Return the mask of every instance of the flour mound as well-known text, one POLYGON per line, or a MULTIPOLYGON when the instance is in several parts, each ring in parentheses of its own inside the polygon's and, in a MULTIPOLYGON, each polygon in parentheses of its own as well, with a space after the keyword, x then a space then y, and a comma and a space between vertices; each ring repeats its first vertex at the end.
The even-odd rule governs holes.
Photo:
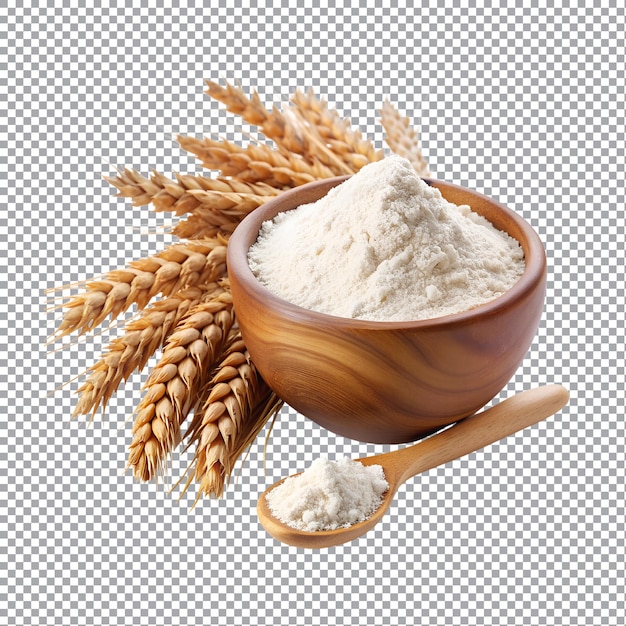
POLYGON ((300 475, 289 477, 266 495, 267 504, 274 516, 291 527, 307 531, 333 530, 342 527, 348 527, 369 518, 380 506, 383 496, 389 486, 384 476, 383 468, 378 465, 367 466, 347 458, 334 462, 322 457, 317 459, 300 475))
POLYGON ((380 321, 405 321, 431 318, 467 310, 494 299, 512 287, 524 271, 524 255, 519 243, 466 206, 457 206, 445 200, 439 191, 422 181, 408 160, 394 155, 361 168, 358 173, 317 201, 280 214, 262 225, 258 238, 248 254, 249 265, 258 280, 274 294, 289 302, 311 310, 342 317, 380 321))

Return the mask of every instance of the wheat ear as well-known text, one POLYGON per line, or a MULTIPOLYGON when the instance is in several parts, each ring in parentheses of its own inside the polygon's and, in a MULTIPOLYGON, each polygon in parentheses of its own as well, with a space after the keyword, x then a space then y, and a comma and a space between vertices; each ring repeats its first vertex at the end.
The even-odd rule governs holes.
POLYGON ((246 122, 259 127, 265 136, 273 141, 281 152, 288 154, 296 154, 301 155, 308 160, 316 160, 322 163, 333 171, 335 175, 341 175, 350 174, 354 172, 343 160, 332 152, 317 134, 298 122, 296 117, 281 111, 275 106, 268 111, 261 102, 256 90, 249 99, 239 87, 235 87, 227 83, 226 87, 222 87, 217 83, 207 80, 207 94, 218 101, 225 105, 230 112, 240 115, 246 122))
POLYGON ((279 190, 262 182, 252 182, 231 178, 213 178, 198 176, 175 174, 176 180, 172 180, 157 172, 153 172, 149 179, 133 170, 119 170, 117 176, 106 179, 120 191, 118 195, 130 198, 135 206, 152 203, 155 210, 171 212, 178 216, 189 213, 189 218, 176 224, 171 233, 182 239, 201 239, 210 238, 220 235, 228 237, 244 216, 272 196, 278 194, 279 190))
POLYGON ((300 90, 296 91, 291 99, 297 115, 314 129, 334 153, 340 156, 352 170, 357 171, 368 163, 382 159, 384 155, 383 150, 377 151, 369 140, 364 139, 360 131, 353 129, 348 118, 341 118, 337 111, 329 108, 327 102, 316 97, 312 89, 305 92, 300 90))
POLYGON ((204 301, 192 308, 180 322, 168 339, 159 362, 152 371, 145 384, 145 393, 137 408, 133 428, 133 439, 129 447, 128 467, 132 467, 134 475, 139 479, 148 480, 163 472, 169 455, 180 440, 180 429, 188 413, 195 408, 199 400, 199 392, 220 356, 234 320, 232 298, 229 292, 223 289, 217 296, 214 292, 204 301))
POLYGON ((128 309, 131 305, 136 304, 139 310, 143 309, 156 294, 168 296, 182 289, 216 281, 226 274, 226 240, 218 237, 201 241, 172 245, 156 255, 131 262, 127 268, 110 271, 100 280, 87 283, 87 290, 73 297, 62 306, 68 309, 58 327, 55 338, 60 338, 74 332, 85 333, 96 327, 110 314, 113 319, 128 309))
POLYGON ((269 388, 260 376, 251 360, 239 333, 235 330, 223 358, 204 391, 205 401, 197 411, 186 435, 190 445, 197 444, 184 491, 188 489, 193 479, 200 484, 196 502, 202 495, 220 497, 239 457, 254 439, 272 414, 279 410, 283 403, 269 388))
POLYGON ((244 217, 280 192, 275 188, 261 184, 245 184, 238 181, 237 185, 233 184, 233 189, 248 187, 250 191, 236 191, 200 190, 191 192, 199 202, 199 205, 187 219, 180 222, 173 229, 173 234, 183 239, 192 239, 210 237, 218 233, 228 238, 244 217))
POLYGON ((105 177, 106 181, 119 190, 117 196, 131 199, 133 206, 143 206, 151 203, 157 211, 166 212, 172 212, 176 215, 182 215, 192 211, 198 206, 198 202, 189 192, 190 190, 201 189, 201 181, 197 180, 199 177, 188 175, 177 175, 175 182, 157 171, 152 172, 149 178, 133 169, 124 168, 119 170, 115 176, 105 177))
POLYGON ((246 182, 257 183, 261 182, 281 190, 301 185, 312 181, 335 176, 335 172, 317 160, 308 161, 297 155, 282 153, 264 144, 250 144, 244 148, 225 140, 218 141, 207 137, 201 139, 181 136, 178 140, 182 148, 195 155, 204 167, 213 170, 219 170, 223 176, 230 176, 246 182))
POLYGON ((408 118, 401 115, 388 99, 383 105, 380 111, 380 120, 386 132, 385 140, 387 144, 393 152, 409 160, 419 175, 426 177, 430 175, 428 164, 422 153, 418 132, 412 127, 408 118))
POLYGON ((150 358, 161 348, 172 331, 184 316, 208 294, 218 292, 218 283, 211 283, 200 288, 195 287, 179 291, 165 299, 154 302, 148 306, 137 316, 126 323, 124 334, 112 341, 100 359, 88 369, 88 377, 78 390, 79 398, 74 410, 74 416, 91 414, 92 420, 99 407, 104 411, 109 400, 119 387, 134 372, 142 370, 150 358))

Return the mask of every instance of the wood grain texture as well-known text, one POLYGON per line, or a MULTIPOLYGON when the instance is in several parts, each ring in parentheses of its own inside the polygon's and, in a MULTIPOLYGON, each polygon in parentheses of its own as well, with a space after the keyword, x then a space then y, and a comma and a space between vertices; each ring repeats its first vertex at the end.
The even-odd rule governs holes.
POLYGON ((461 421, 420 443, 380 455, 358 459, 363 465, 381 465, 389 487, 379 508, 366 520, 348 527, 334 530, 313 532, 294 529, 273 516, 266 501, 266 495, 282 481, 268 488, 259 499, 257 509, 260 522, 273 537, 285 543, 302 548, 323 548, 338 545, 355 539, 370 530, 384 517, 399 487, 407 480, 415 475, 464 456, 537 423, 563 409, 569 398, 569 392, 561 385, 549 385, 524 391, 461 421))
POLYGON ((257 237, 261 223, 281 212, 318 199, 347 177, 339 177, 303 185, 269 201, 244 219, 229 241, 227 261, 235 311, 247 347, 256 366, 268 385, 290 406, 332 432, 360 441, 375 443, 397 443, 413 441, 476 412, 504 388, 521 363, 535 335, 541 316, 545 299, 546 261, 544 249, 536 233, 518 214, 483 195, 442 181, 426 180, 451 202, 467 205, 519 241, 524 251, 526 267, 523 276, 509 291, 493 301, 466 312, 416 322, 376 322, 341 318, 311 311, 281 300, 259 284, 248 266, 247 251, 257 237))

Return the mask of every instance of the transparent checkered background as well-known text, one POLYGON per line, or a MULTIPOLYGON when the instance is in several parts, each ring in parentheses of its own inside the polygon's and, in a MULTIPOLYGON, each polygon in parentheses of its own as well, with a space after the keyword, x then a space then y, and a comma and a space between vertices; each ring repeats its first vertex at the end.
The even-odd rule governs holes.
MULTIPOLYGON (((331 2, 332 8, 309 8, 309 2, 86 2, 0 2, 0 254, 0 399, 0 624, 161 624, 592 625, 625 624, 624 396, 624 38, 625 12, 618 0, 547 2, 449 2, 331 2), (551 268, 545 314, 533 348, 501 398, 542 383, 563 382, 572 392, 568 409, 538 426, 412 480, 399 493, 390 515, 370 534, 350 544, 322 551, 299 550, 274 542, 256 522, 257 494, 278 478, 302 468, 319 455, 353 456, 385 450, 336 437, 285 408, 270 438, 264 470, 262 432, 223 501, 205 501, 191 511, 193 494, 179 501, 162 486, 138 484, 123 471, 131 429, 125 422, 139 397, 142 377, 134 377, 112 402, 105 419, 70 421, 78 375, 95 360, 111 335, 45 347, 59 315, 48 311, 45 289, 97 275, 164 247, 169 217, 118 200, 102 177, 118 166, 195 173, 198 167, 174 142, 175 133, 245 140, 248 129, 203 95, 203 79, 239 81, 246 91, 256 89, 267 106, 283 101, 297 88, 312 87, 382 148, 383 134, 376 115, 386 96, 421 128, 425 153, 437 177, 491 194, 530 220, 545 243, 551 268)), ((171 471, 177 477, 190 457, 175 457, 171 471)))

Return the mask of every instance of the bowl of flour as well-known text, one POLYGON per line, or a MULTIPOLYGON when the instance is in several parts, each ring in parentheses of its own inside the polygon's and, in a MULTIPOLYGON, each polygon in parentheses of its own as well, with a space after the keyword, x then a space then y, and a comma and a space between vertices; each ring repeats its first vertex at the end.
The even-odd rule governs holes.
POLYGON ((545 301, 546 263, 544 248, 533 228, 515 212, 480 193, 441 181, 421 179, 404 158, 392 156, 366 166, 355 175, 314 182, 284 193, 257 209, 240 224, 229 241, 227 262, 236 316, 252 359, 264 379, 285 402, 320 425, 342 436, 374 443, 410 442, 471 414, 486 404, 505 386, 520 365, 536 333, 545 301))

